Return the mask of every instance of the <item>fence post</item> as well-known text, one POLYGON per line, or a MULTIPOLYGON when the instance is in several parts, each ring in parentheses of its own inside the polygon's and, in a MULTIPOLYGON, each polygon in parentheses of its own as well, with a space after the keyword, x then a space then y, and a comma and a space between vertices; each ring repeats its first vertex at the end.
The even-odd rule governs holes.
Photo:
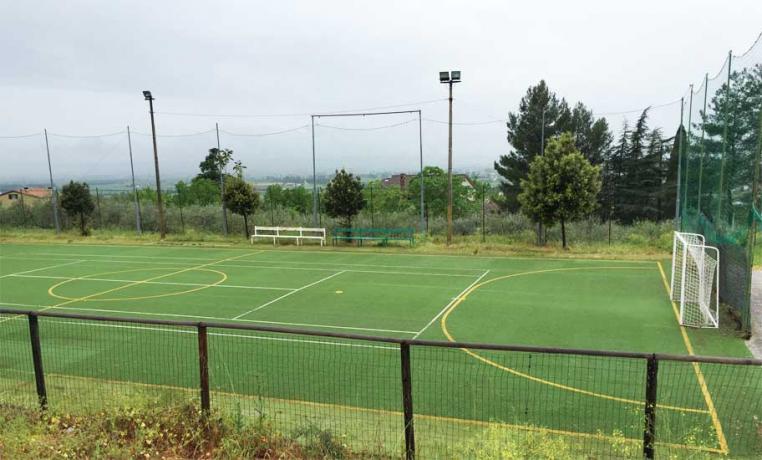
POLYGON ((203 413, 208 415, 210 411, 209 373, 208 370, 208 354, 207 331, 207 326, 200 322, 197 327, 198 345, 198 349, 200 380, 201 407, 203 413))
POLYGON ((643 452, 644 458, 651 459, 655 458, 654 457, 656 404, 657 394, 658 361, 655 354, 647 359, 646 382, 645 421, 643 440, 643 452))
POLYGON ((29 314, 28 317, 31 345, 36 387, 39 403, 42 410, 47 409, 47 396, 44 376, 39 331, 38 315, 34 314, 29 314))
POLYGON ((410 345, 406 342, 400 343, 401 361, 401 373, 405 437, 405 456, 407 460, 411 460, 415 458, 415 443, 413 417, 412 378, 410 363, 410 345))

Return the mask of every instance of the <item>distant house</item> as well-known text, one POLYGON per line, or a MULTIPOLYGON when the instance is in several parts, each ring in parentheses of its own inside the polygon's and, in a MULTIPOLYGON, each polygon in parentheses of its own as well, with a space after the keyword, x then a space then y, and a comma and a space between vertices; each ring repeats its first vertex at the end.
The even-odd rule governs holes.
POLYGON ((391 186, 398 187, 404 191, 409 183, 416 175, 412 175, 404 173, 401 173, 390 176, 392 177, 382 179, 382 186, 387 187, 391 186))
POLYGON ((51 193, 48 188, 34 188, 26 187, 21 189, 11 190, 0 193, 0 208, 3 208, 11 206, 16 203, 22 203, 26 206, 34 206, 40 203, 46 202, 50 199, 51 193))

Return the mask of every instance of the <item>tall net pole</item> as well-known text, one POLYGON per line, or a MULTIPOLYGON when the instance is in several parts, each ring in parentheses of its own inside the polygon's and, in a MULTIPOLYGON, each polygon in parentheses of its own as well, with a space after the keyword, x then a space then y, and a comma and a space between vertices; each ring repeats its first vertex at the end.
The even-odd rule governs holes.
POLYGON ((311 117, 312 147, 312 156, 313 178, 313 226, 316 227, 319 225, 318 220, 318 196, 316 180, 316 165, 315 142, 315 117, 313 114, 311 117))
POLYGON ((683 146, 684 128, 683 122, 684 112, 684 98, 681 98, 680 107, 680 122, 678 132, 678 163, 676 187, 675 224, 675 229, 679 231, 681 228, 681 222, 680 218, 681 214, 681 190, 682 178, 683 146))
MULTIPOLYGON (((692 111, 694 88, 693 84, 690 84, 689 89, 689 103, 688 118, 686 138, 688 142, 686 156, 684 177, 685 176, 684 196, 683 201, 684 211, 688 208, 688 192, 690 161, 691 142, 692 120, 692 111)), ((681 213, 685 217, 685 212, 681 213)))
POLYGON ((57 235, 61 231, 61 227, 58 209, 57 196, 57 192, 54 183, 52 172, 52 168, 48 136, 47 129, 44 129, 44 133, 48 166, 49 172, 50 185, 51 193, 51 199, 52 209, 55 227, 57 235))
POLYGON ((732 49, 728 54, 728 66, 725 103, 723 109, 723 135, 721 163, 719 177, 717 216, 715 220, 718 225, 722 220, 722 205, 724 198, 723 187, 724 189, 724 177, 726 162, 726 153, 728 136, 729 122, 730 115, 729 114, 731 91, 730 92, 731 82, 732 54, 732 49))
MULTIPOLYGON (((221 200, 222 220, 223 233, 226 237, 228 234, 228 230, 226 210, 224 199, 224 195, 225 191, 224 186, 225 181, 224 174, 224 169, 221 161, 218 162, 219 167, 220 181, 220 196, 221 200)), ((215 123, 216 136, 217 144, 217 150, 218 160, 220 159, 221 151, 220 145, 220 141, 219 128, 218 123, 215 123)))
POLYGON ((419 150, 420 172, 420 177, 419 181, 420 185, 420 231, 425 232, 428 230, 425 223, 424 210, 425 203, 424 202, 424 195, 425 189, 423 171, 424 171, 423 158, 422 133, 422 117, 421 110, 418 110, 419 140, 419 150))
POLYGON ((697 209, 699 216, 701 213, 702 193, 703 170, 705 150, 705 136, 706 130, 705 128, 707 116, 706 112, 708 89, 708 73, 705 73, 704 88, 703 110, 701 114, 702 124, 699 165, 698 186, 698 196, 697 209))
POLYGON ((132 148, 130 127, 128 125, 127 127, 128 149, 130 162, 131 176, 132 188, 134 200, 135 212, 136 231, 138 235, 142 235, 142 227, 141 216, 138 193, 136 188, 135 179, 134 169, 132 148))

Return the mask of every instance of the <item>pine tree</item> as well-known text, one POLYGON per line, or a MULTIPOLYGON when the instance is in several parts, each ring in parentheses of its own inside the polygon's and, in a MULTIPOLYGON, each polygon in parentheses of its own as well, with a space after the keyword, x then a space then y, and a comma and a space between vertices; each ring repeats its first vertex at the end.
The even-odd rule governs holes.
POLYGON ((583 104, 578 102, 572 110, 563 98, 559 99, 548 87, 545 81, 540 81, 537 85, 529 88, 520 102, 518 112, 509 112, 507 126, 507 138, 513 149, 494 163, 494 169, 504 178, 500 186, 503 197, 500 204, 506 211, 513 212, 518 210, 519 205, 517 198, 520 188, 520 181, 528 176, 529 166, 534 157, 541 153, 543 138, 543 110, 544 114, 544 140, 546 145, 553 138, 564 132, 571 132, 577 149, 594 165, 601 164, 604 160, 612 142, 612 135, 605 119, 595 119, 592 111, 583 104))

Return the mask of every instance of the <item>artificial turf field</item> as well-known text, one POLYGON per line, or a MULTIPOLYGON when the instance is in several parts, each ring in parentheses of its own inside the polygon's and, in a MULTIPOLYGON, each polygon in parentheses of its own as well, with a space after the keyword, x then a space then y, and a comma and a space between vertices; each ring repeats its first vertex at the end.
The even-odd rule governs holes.
MULTIPOLYGON (((742 341, 718 330, 686 330, 679 327, 668 294, 669 261, 598 260, 420 255, 393 252, 257 247, 249 249, 140 246, 4 244, 0 246, 0 307, 132 317, 242 323, 401 338, 698 355, 749 356, 742 341)), ((642 437, 642 409, 645 390, 644 360, 413 347, 412 362, 415 410, 420 429, 451 443, 464 432, 497 423, 529 429, 541 428, 584 445, 640 444, 642 437)), ((400 410, 399 351, 393 344, 226 330, 210 331, 210 370, 212 386, 221 400, 242 394, 246 411, 265 412, 292 425, 304 413, 312 414, 311 423, 325 419, 333 430, 350 433, 352 428, 374 431, 379 443, 387 445, 399 441, 398 414, 400 410)), ((61 379, 60 394, 92 391, 99 381, 111 388, 126 382, 170 388, 195 388, 198 383, 195 334, 192 330, 42 319, 40 324, 47 373, 61 379)), ((754 434, 753 416, 761 417, 762 379, 758 368, 661 362, 657 427, 662 448, 694 453, 756 453, 762 443, 754 434)), ((27 323, 14 316, 0 317, 0 395, 9 397, 18 392, 18 380, 32 386, 27 323)))

